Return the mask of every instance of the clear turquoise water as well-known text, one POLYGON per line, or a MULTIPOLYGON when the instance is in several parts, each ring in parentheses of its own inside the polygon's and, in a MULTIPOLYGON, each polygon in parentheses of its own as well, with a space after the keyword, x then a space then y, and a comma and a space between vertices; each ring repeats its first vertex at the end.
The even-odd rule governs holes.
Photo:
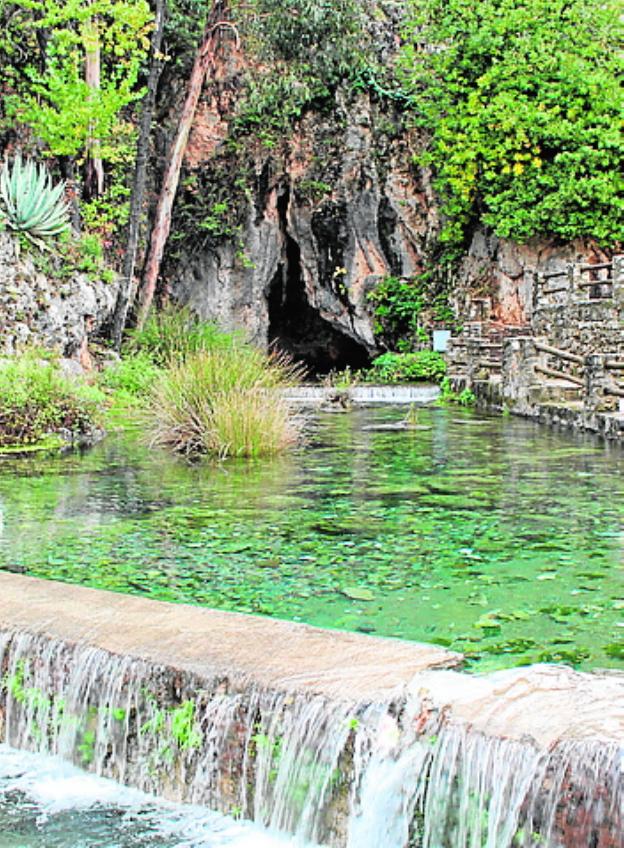
POLYGON ((374 428, 404 418, 404 407, 322 415, 311 421, 307 446, 276 460, 193 465, 149 449, 133 434, 114 435, 83 456, 5 459, 0 462, 0 568, 177 602, 187 602, 298 620, 324 626, 439 643, 467 653, 469 667, 482 670, 537 661, 560 661, 584 667, 624 667, 624 586, 622 564, 624 545, 624 452, 590 438, 560 434, 522 420, 483 416, 466 410, 430 408, 420 410, 417 429, 402 432, 374 428))

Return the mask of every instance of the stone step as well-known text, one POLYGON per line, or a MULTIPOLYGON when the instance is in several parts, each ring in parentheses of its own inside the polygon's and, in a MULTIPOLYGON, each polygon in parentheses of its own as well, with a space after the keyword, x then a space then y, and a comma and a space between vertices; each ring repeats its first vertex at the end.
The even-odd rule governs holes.
POLYGON ((579 401, 582 397, 583 393, 582 387, 572 385, 564 381, 550 380, 542 383, 535 384, 529 387, 528 394, 529 402, 533 404, 549 404, 547 403, 565 404, 579 401))

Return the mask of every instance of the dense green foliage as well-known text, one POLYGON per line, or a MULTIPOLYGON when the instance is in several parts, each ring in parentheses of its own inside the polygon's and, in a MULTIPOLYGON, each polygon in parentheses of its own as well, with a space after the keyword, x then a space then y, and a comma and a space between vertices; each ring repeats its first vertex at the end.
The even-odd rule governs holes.
POLYGON ((18 154, 12 165, 6 161, 0 172, 0 221, 5 220, 10 229, 26 236, 40 245, 45 245, 44 240, 67 231, 69 226, 67 205, 64 199, 64 183, 52 184, 51 177, 44 167, 35 163, 31 160, 24 163, 18 154))
POLYGON ((457 404, 461 406, 468 407, 475 406, 477 400, 473 391, 468 388, 464 388, 461 392, 456 392, 453 388, 452 383, 449 377, 445 376, 440 383, 441 393, 439 400, 439 404, 457 404))
POLYGON ((99 383, 105 388, 115 393, 118 399, 120 395, 130 400, 147 396, 151 390, 160 370, 147 353, 139 351, 133 354, 128 354, 101 372, 99 383))
POLYGON ((385 353, 373 360, 371 368, 363 375, 367 382, 396 383, 406 383, 423 381, 440 382, 446 373, 446 364, 444 359, 439 353, 429 350, 422 350, 417 352, 405 353, 385 353))
POLYGON ((394 276, 387 276, 368 294, 368 299, 374 306, 374 330, 376 338, 388 346, 400 350, 404 348, 410 349, 417 342, 419 333, 419 317, 425 302, 423 289, 412 279, 401 278, 394 276))
POLYGON ((275 357, 269 357, 249 345, 229 345, 200 350, 169 366, 155 384, 150 397, 151 425, 154 442, 186 455, 205 454, 218 457, 253 457, 278 453, 296 442, 298 431, 287 404, 279 398, 278 390, 292 382, 294 372, 288 362, 275 357))
POLYGON ((201 351, 227 349, 243 343, 242 333, 227 333, 219 329, 216 324, 203 321, 188 308, 172 305, 151 313, 142 330, 131 331, 126 349, 130 353, 138 353, 146 356, 157 366, 167 366, 186 359, 190 355, 201 351))
POLYGON ((522 242, 533 236, 549 234, 566 240, 587 235, 607 244, 624 238, 622 107, 622 8, 620 2, 579 0, 410 0, 403 60, 406 81, 410 86, 415 120, 433 134, 430 150, 420 161, 434 165, 447 222, 442 237, 449 246, 460 247, 468 224, 478 218, 500 235, 522 242))
POLYGON ((27 124, 53 155, 74 156, 84 153, 90 139, 97 141, 97 154, 101 159, 113 161, 123 155, 120 149, 134 131, 122 118, 122 110, 141 95, 137 85, 142 62, 147 52, 151 14, 147 0, 20 0, 0 0, 0 13, 5 24, 0 50, 10 62, 2 68, 3 86, 12 90, 5 103, 9 116, 27 124), (90 84, 85 75, 87 56, 97 54, 100 69, 98 85, 90 84), (28 58, 25 65, 21 59, 26 45, 28 58))
POLYGON ((104 398, 99 391, 81 382, 64 377, 52 362, 40 360, 33 353, 14 360, 4 360, 0 365, 0 446, 26 446, 35 445, 47 436, 67 431, 74 437, 91 433, 99 420, 98 408, 104 398))
POLYGON ((429 344, 430 338, 426 324, 433 322, 450 327, 455 324, 455 318, 448 301, 448 291, 445 280, 436 275, 426 273, 416 277, 399 277, 392 275, 385 277, 368 295, 368 301, 373 304, 374 330, 377 341, 386 347, 401 352, 408 352, 420 346, 429 344), (422 320, 426 312, 426 321, 422 320))
POLYGON ((338 84, 356 77, 364 63, 364 46, 367 40, 364 8, 359 0, 285 0, 251 0, 235 5, 235 17, 245 37, 247 49, 266 65, 262 72, 257 71, 248 79, 246 96, 242 100, 236 122, 238 129, 259 131, 269 144, 271 131, 283 131, 312 104, 320 105, 334 93, 338 84))

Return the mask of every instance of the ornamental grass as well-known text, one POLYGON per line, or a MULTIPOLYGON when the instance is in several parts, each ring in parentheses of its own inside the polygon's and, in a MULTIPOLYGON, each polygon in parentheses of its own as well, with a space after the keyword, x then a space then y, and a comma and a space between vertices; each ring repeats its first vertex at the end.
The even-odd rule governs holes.
POLYGON ((266 355, 252 347, 243 344, 211 350, 201 350, 188 355, 184 361, 171 365, 156 382, 150 396, 149 406, 151 418, 152 442, 188 456, 204 454, 220 458, 233 457, 256 457, 276 454, 294 445, 299 440, 299 428, 288 405, 281 397, 280 390, 298 381, 302 371, 285 357, 275 354, 266 355))

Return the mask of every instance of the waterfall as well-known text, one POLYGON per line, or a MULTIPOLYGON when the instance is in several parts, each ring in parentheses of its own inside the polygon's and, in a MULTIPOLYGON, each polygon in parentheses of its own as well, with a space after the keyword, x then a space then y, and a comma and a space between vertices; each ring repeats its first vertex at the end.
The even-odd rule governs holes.
MULTIPOLYGON (((0 632, 0 738, 15 748, 58 755, 86 769, 144 791, 239 816, 292 835, 292 844, 363 848, 619 848, 623 845, 624 761, 617 741, 571 738, 543 746, 527 734, 512 738, 487 731, 437 705, 413 689, 376 704, 259 686, 243 676, 217 674, 213 677, 34 634, 0 632)), ((442 672, 430 672, 427 682, 436 681, 442 672)))

